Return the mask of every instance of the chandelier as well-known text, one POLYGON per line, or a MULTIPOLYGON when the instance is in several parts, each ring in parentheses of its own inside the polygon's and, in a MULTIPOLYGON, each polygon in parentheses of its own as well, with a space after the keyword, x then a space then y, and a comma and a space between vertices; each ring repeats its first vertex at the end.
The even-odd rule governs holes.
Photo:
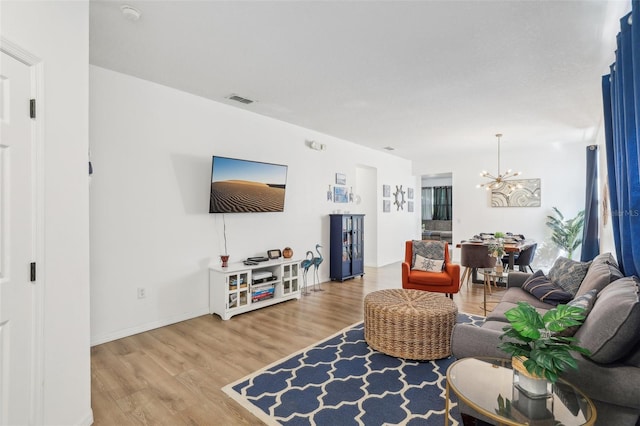
POLYGON ((503 135, 500 133, 496 134, 498 144, 497 169, 497 176, 495 176, 485 170, 480 173, 480 177, 488 178, 490 181, 477 185, 477 188, 484 188, 488 191, 506 187, 509 192, 521 187, 521 183, 515 183, 509 180, 521 175, 521 172, 513 172, 510 168, 501 174, 500 171, 500 140, 503 135))

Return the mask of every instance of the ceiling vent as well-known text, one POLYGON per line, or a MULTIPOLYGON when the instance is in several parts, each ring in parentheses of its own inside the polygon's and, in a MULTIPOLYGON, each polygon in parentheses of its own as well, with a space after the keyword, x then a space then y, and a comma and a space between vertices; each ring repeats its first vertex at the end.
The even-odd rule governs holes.
POLYGON ((245 104, 250 104, 254 102, 253 100, 242 97, 235 94, 231 94, 233 95, 230 95, 226 98, 228 99, 239 102, 245 104))

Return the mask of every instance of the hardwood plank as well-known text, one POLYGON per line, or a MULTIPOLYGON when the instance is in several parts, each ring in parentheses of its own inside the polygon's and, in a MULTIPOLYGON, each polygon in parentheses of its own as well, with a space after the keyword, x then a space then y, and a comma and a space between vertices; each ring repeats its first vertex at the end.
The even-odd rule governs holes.
MULTIPOLYGON (((251 425, 262 424, 259 420, 222 392, 222 387, 282 358, 311 345, 363 319, 363 300, 366 294, 383 288, 401 288, 401 273, 400 262, 380 268, 365 268, 365 276, 342 282, 322 282, 323 292, 313 292, 307 296, 243 314, 224 322, 217 316, 207 315, 93 347, 91 351, 92 385, 92 403, 95 425, 219 425, 251 425)), ((466 285, 453 297, 461 312, 482 315, 483 285, 466 285)), ((494 290, 493 299, 497 299, 502 295, 494 290)))

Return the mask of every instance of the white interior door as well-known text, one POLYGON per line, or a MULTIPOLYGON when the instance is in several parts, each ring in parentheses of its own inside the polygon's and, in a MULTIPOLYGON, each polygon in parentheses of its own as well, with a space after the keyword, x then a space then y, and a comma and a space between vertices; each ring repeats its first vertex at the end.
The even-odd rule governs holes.
POLYGON ((25 425, 34 424, 34 376, 35 355, 34 351, 35 333, 35 287, 31 280, 30 265, 35 259, 34 151, 30 113, 31 73, 30 67, 2 52, 0 60, 0 119, 1 127, 0 152, 0 424, 25 425))

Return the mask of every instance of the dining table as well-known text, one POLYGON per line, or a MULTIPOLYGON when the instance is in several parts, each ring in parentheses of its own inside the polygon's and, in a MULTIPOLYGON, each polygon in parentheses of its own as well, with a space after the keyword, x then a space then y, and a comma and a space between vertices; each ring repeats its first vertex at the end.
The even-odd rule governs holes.
MULTIPOLYGON (((508 239, 503 242, 505 252, 508 256, 508 270, 513 271, 515 262, 515 258, 520 252, 534 244, 535 244, 535 241, 530 239, 516 240, 510 240, 508 239)), ((496 239, 486 239, 482 240, 474 239, 469 240, 464 240, 456 245, 456 248, 461 248, 463 244, 483 245, 488 247, 491 243, 496 244, 496 239)), ((475 283, 479 283, 483 281, 477 280, 477 272, 474 268, 472 280, 475 283)))

